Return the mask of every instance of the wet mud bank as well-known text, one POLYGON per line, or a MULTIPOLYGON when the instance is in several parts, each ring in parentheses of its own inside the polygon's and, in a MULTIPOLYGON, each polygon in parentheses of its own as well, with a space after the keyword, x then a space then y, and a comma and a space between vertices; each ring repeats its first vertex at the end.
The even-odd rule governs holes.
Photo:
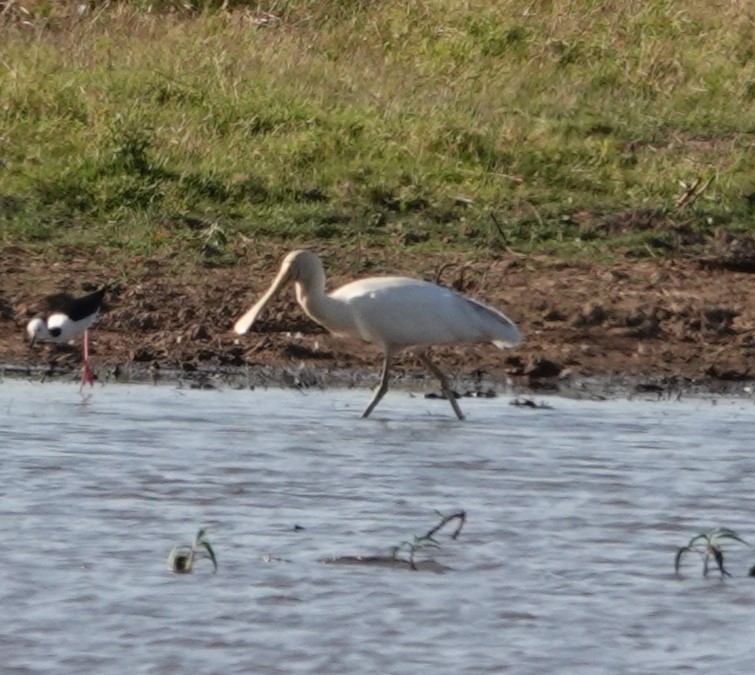
MULTIPOLYGON (((639 395, 659 398, 702 393, 749 395, 755 375, 755 276, 746 269, 732 269, 700 259, 624 261, 614 264, 504 254, 494 259, 470 261, 453 254, 434 256, 382 249, 358 251, 317 246, 324 255, 329 290, 359 277, 397 274, 421 278, 445 285, 500 309, 520 325, 525 342, 517 349, 499 350, 491 345, 445 346, 432 349, 433 360, 451 377, 456 391, 463 396, 558 394, 589 397, 639 395)), ((27 345, 24 329, 45 294, 63 291, 81 294, 109 282, 108 305, 89 335, 92 365, 99 382, 168 382, 197 388, 252 387, 370 387, 378 382, 381 358, 375 347, 330 336, 299 309, 290 290, 281 295, 246 336, 233 335, 232 324, 267 288, 287 248, 272 246, 242 255, 234 266, 221 267, 160 257, 102 262, 107 256, 75 250, 57 251, 55 257, 8 245, 0 251, 0 359, 6 377, 75 379, 81 361, 78 345, 27 345)), ((398 356, 391 387, 426 393, 440 391, 410 353, 398 356)))

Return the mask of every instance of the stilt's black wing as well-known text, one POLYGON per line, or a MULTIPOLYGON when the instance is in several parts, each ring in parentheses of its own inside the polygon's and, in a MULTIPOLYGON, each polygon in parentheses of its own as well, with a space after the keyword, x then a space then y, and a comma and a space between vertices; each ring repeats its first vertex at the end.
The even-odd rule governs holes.
POLYGON ((73 321, 78 321, 97 312, 103 304, 104 297, 107 287, 103 287, 97 291, 79 298, 75 298, 66 293, 61 293, 49 296, 45 300, 46 309, 48 313, 60 312, 66 314, 73 321))

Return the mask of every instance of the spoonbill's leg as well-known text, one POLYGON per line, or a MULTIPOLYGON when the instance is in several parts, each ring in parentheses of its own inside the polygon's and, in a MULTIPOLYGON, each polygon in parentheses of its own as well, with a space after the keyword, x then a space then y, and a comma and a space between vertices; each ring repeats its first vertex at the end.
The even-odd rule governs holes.
POLYGON ((85 331, 82 342, 83 356, 83 369, 80 389, 81 391, 86 383, 93 387, 94 382, 94 378, 91 372, 89 362, 88 339, 88 331, 85 331))
POLYGON ((464 420, 465 418, 458 405, 454 392, 451 390, 446 377, 442 371, 429 359, 428 354, 424 351, 419 351, 417 355, 426 368, 439 380, 443 393, 449 401, 453 409, 459 420, 464 420))
POLYGON ((383 397, 388 390, 389 374, 389 367, 393 352, 390 350, 386 350, 380 384, 372 400, 362 415, 362 418, 367 418, 383 397))

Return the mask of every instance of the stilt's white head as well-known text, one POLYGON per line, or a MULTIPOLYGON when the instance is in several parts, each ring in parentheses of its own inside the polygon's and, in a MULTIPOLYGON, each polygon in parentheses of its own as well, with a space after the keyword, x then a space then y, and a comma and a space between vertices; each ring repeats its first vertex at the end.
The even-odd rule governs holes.
POLYGON ((44 320, 38 317, 29 321, 26 329, 32 346, 37 340, 45 340, 50 339, 50 334, 44 320))

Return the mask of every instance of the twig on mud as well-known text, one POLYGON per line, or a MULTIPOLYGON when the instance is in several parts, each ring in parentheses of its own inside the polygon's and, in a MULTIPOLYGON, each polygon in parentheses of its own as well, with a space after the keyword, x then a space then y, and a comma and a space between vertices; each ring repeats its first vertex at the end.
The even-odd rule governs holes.
POLYGON ((437 286, 442 286, 441 279, 444 272, 448 269, 455 266, 456 263, 452 262, 446 262, 438 267, 435 273, 433 281, 437 286))
POLYGON ((438 267, 433 280, 436 285, 443 286, 461 292, 465 292, 465 274, 468 269, 472 269, 470 264, 462 264, 460 265, 454 262, 447 262, 438 267), (442 283, 442 276, 445 271, 455 267, 460 267, 460 271, 457 273, 456 278, 447 285, 442 283))
POLYGON ((689 185, 682 181, 680 181, 681 187, 686 191, 676 200, 675 207, 680 210, 692 205, 708 188, 714 180, 715 176, 710 176, 701 187, 702 177, 697 178, 689 185))

